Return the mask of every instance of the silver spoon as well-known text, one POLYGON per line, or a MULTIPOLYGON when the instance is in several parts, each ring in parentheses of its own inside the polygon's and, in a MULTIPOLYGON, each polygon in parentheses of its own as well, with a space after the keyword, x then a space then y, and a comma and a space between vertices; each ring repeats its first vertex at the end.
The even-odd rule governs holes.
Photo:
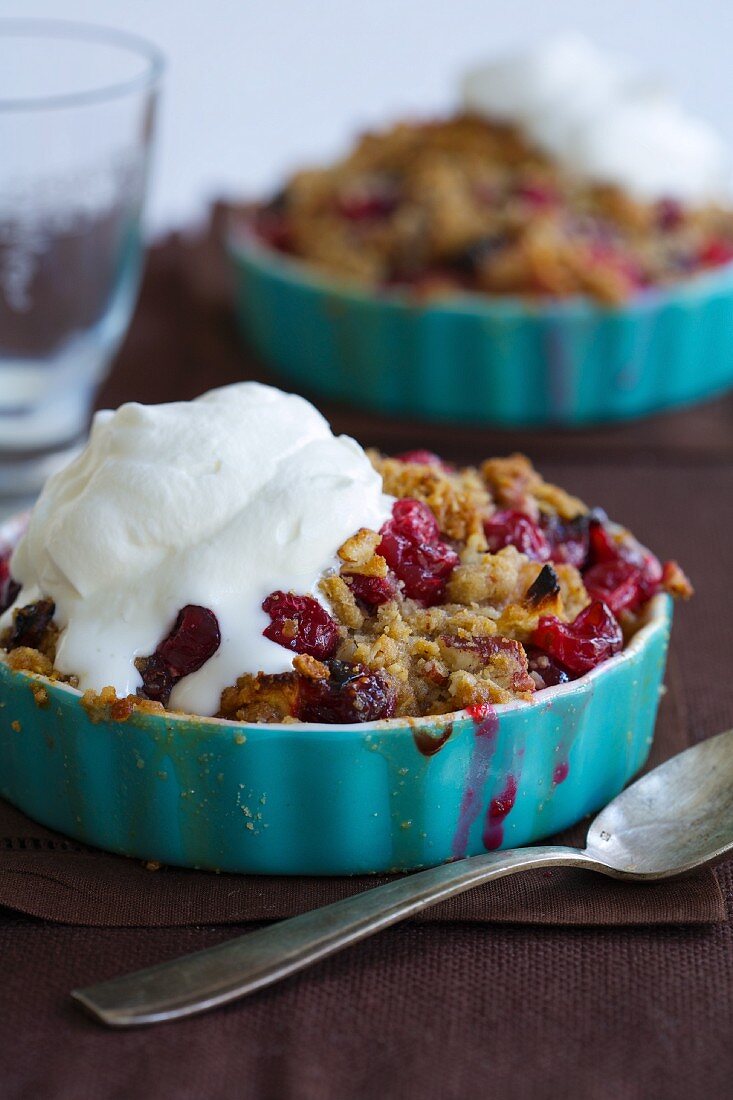
POLYGON ((575 866, 624 880, 651 881, 682 874, 721 858, 733 849, 733 730, 729 730, 676 756, 630 785, 595 818, 589 829, 585 849, 551 846, 508 850, 476 856, 428 869, 207 949, 71 993, 73 998, 107 1026, 122 1027, 166 1021, 195 1014, 228 1002, 269 985, 422 910, 487 881, 535 867, 575 866))

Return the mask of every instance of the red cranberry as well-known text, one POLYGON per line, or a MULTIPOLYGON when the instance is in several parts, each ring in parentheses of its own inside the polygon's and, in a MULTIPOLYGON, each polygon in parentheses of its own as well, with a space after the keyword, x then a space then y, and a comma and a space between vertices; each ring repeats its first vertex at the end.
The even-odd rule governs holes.
POLYGON ((579 674, 586 672, 608 659, 622 648, 623 638, 621 629, 611 610, 602 601, 594 601, 579 614, 572 623, 565 623, 553 616, 542 616, 531 638, 533 645, 544 651, 569 672, 579 674))
POLYGON ((570 563, 580 570, 586 564, 589 547, 589 531, 590 515, 582 514, 566 522, 555 516, 544 516, 541 521, 542 530, 550 546, 550 559, 557 563, 570 563))
POLYGON ((612 271, 625 284, 623 288, 627 294, 644 286, 646 282, 646 278, 641 268, 637 265, 632 256, 624 252, 622 248, 615 243, 596 241, 591 248, 591 258, 595 263, 612 271))
POLYGON ((435 453, 425 449, 415 449, 398 454, 394 456, 395 460, 405 463, 412 463, 437 467, 449 472, 454 468, 435 453))
POLYGON ((437 521, 428 507, 417 500, 403 499, 395 502, 391 519, 386 522, 381 529, 382 538, 377 552, 386 559, 387 563, 401 582, 406 595, 421 602, 427 607, 442 601, 448 579, 459 560, 458 555, 449 545, 441 540, 437 521))
POLYGON ((537 182, 524 182, 519 185, 516 190, 516 195, 532 207, 537 209, 544 208, 554 205, 558 199, 556 191, 548 184, 544 184, 537 182))
POLYGON ((720 266, 733 260, 733 243, 721 238, 710 238, 701 249, 698 255, 698 259, 701 264, 705 266, 720 266))
POLYGON ((36 649, 42 644, 44 635, 52 621, 55 611, 55 603, 49 599, 43 599, 19 609, 15 612, 7 649, 11 650, 20 647, 25 647, 36 649))
POLYGON ((497 185, 484 180, 474 183, 472 189, 472 193, 475 200, 480 203, 489 206, 493 206, 502 198, 502 191, 497 185))
POLYGON ((384 577, 368 576, 361 574, 347 574, 343 578, 356 598, 369 606, 376 607, 388 602, 394 598, 396 593, 395 585, 391 577, 384 577))
POLYGON ((329 663, 330 678, 322 680, 301 679, 299 684, 296 715, 301 721, 351 724, 392 717, 396 707, 396 695, 393 685, 384 672, 372 672, 360 665, 351 665, 338 661, 333 661, 329 663))
POLYGON ((542 530, 532 519, 520 511, 508 510, 497 512, 483 523, 490 552, 495 553, 510 544, 533 560, 546 561, 550 556, 550 545, 542 530))
POLYGON ((589 533, 590 541, 589 559, 590 565, 583 577, 586 588, 593 599, 604 600, 616 615, 623 610, 635 611, 661 589, 663 573, 661 565, 657 558, 630 537, 617 542, 602 522, 591 522, 589 533))
POLYGON ((659 227, 664 231, 669 231, 678 228, 683 221, 684 213, 683 207, 676 199, 666 198, 659 201, 657 205, 657 220, 659 227))
POLYGON ((399 193, 392 182, 379 180, 344 191, 338 198, 338 209, 341 215, 349 221, 358 222, 378 221, 389 217, 399 205, 399 193))
POLYGON ((9 550, 4 556, 0 557, 0 615, 13 604, 20 590, 20 586, 17 582, 13 580, 10 574, 10 559, 11 553, 9 550))
POLYGON ((140 693, 149 699, 167 704, 172 690, 180 680, 201 668, 219 648, 221 639, 217 618, 209 609, 196 605, 186 605, 179 612, 171 632, 161 641, 153 654, 140 660, 139 667, 143 681, 140 693))
POLYGON ((587 570, 583 577, 586 590, 592 599, 604 601, 617 616, 624 610, 636 610, 643 600, 640 568, 619 558, 617 562, 601 562, 587 570))
POLYGON ((307 654, 322 660, 334 655, 339 643, 339 628, 335 621, 315 598, 277 591, 267 597, 261 607, 270 616, 272 623, 263 630, 264 636, 282 646, 300 654, 307 654))
POLYGON ((590 522, 589 531, 589 551, 588 564, 592 565, 602 562, 614 562, 623 557, 627 560, 631 560, 633 551, 631 542, 623 551, 620 543, 615 540, 606 525, 601 520, 595 520, 590 522))
POLYGON ((436 518, 428 506, 421 502, 410 498, 396 500, 392 510, 392 518, 383 526, 388 526, 410 540, 432 544, 438 541, 440 537, 439 527, 436 518))

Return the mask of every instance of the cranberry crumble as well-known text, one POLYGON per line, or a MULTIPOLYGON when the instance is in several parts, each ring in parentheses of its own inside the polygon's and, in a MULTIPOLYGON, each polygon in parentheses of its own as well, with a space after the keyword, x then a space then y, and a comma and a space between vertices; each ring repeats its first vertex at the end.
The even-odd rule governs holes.
POLYGON ((733 261, 733 212, 715 200, 694 196, 684 201, 662 195, 636 195, 614 182, 581 178, 540 147, 520 127, 468 112, 443 119, 404 123, 361 137, 348 157, 328 167, 298 171, 274 199, 246 218, 261 241, 338 279, 353 280, 387 292, 396 288, 420 297, 439 297, 467 291, 491 296, 514 295, 544 299, 584 295, 606 303, 623 303, 645 288, 668 285, 733 261))
MULTIPOLYGON (((466 708, 477 714, 489 704, 531 699, 538 691, 574 680, 616 655, 637 629, 648 601, 662 590, 683 598, 691 594, 690 584, 674 561, 663 565, 629 533, 560 488, 545 482, 523 455, 489 459, 479 467, 456 468, 428 451, 410 451, 393 458, 370 454, 392 512, 379 529, 362 527, 339 545, 336 564, 310 592, 274 590, 262 601, 262 636, 282 649, 287 672, 244 671, 221 692, 218 717, 249 722, 355 723, 385 718, 444 714, 466 708)), ((168 706, 173 687, 217 657, 225 631, 212 609, 194 603, 183 606, 158 644, 135 662, 142 680, 137 695, 118 700, 111 688, 88 693, 88 704, 115 703, 121 716, 134 707, 168 706)), ((10 666, 60 678, 53 664, 60 632, 52 600, 41 597, 14 610, 2 639, 10 666)), ((17 593, 7 559, 0 561, 0 594, 7 603, 17 593)))

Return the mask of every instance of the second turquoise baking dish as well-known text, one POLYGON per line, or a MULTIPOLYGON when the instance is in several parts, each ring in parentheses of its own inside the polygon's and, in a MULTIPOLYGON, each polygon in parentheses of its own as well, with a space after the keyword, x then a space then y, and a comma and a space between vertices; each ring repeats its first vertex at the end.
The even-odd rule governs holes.
POLYGON ((733 386, 733 264, 722 267, 663 290, 647 290, 622 307, 605 307, 585 299, 536 306, 518 299, 489 299, 473 293, 421 304, 404 293, 371 291, 329 281, 304 264, 274 251, 248 233, 239 232, 230 239, 230 252, 236 276, 238 318, 244 336, 285 381, 304 391, 380 412, 430 420, 517 426, 575 426, 628 419, 697 402, 733 386))

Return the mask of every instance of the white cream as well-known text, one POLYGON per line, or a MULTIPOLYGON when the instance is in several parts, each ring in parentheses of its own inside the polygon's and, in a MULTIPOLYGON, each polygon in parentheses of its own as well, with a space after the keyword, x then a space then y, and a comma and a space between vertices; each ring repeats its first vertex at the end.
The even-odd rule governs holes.
POLYGON ((520 54, 483 65, 467 73, 462 82, 463 104, 468 110, 518 126, 538 146, 576 175, 597 182, 617 185, 642 201, 668 197, 697 204, 722 198, 728 189, 730 166, 728 152, 722 139, 705 123, 684 111, 665 91, 637 78, 627 69, 605 56, 580 34, 561 34, 520 54))
POLYGON ((342 542, 361 527, 378 528, 390 514, 391 502, 362 448, 347 436, 334 437, 326 420, 305 400, 256 383, 240 383, 210 392, 194 401, 147 407, 133 403, 96 415, 87 447, 75 461, 47 482, 11 563, 12 574, 23 586, 15 606, 21 606, 40 592, 54 600, 61 632, 55 663, 62 672, 78 676, 81 689, 113 686, 119 695, 134 693, 142 683, 134 659, 152 653, 169 631, 181 606, 195 603, 211 609, 219 621, 222 640, 219 650, 199 671, 182 679, 172 693, 171 707, 210 716, 218 710, 220 691, 244 672, 279 673, 291 669, 293 653, 262 636, 270 618, 261 609, 263 598, 276 589, 316 595, 318 582, 336 563, 336 551, 342 542))

